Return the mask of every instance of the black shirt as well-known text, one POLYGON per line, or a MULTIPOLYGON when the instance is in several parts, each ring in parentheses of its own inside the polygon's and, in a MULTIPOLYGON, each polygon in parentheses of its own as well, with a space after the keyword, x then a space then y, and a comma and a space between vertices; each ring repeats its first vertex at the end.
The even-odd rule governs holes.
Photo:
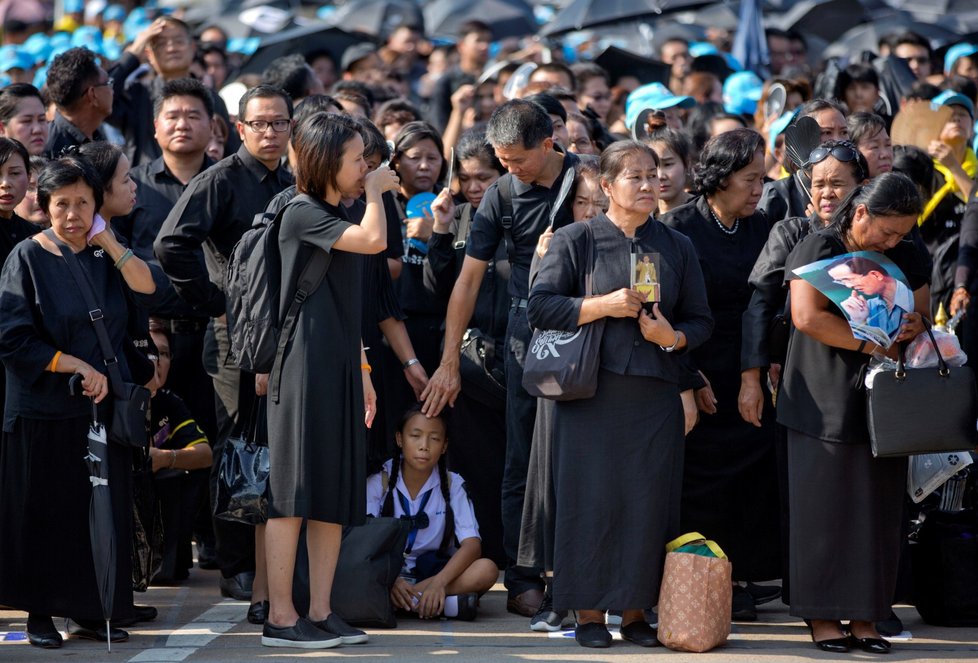
MULTIPOLYGON (((113 229, 124 238, 137 257, 152 264, 160 264, 153 251, 153 246, 165 220, 187 187, 169 171, 161 156, 149 163, 132 169, 129 176, 137 183, 137 201, 131 213, 125 217, 113 220, 113 229)), ((171 283, 167 282, 164 291, 160 292, 158 302, 151 314, 166 319, 184 319, 202 316, 179 297, 171 283)), ((205 155, 199 173, 214 165, 214 161, 205 155)))
POLYGON ((82 131, 57 112, 53 121, 50 125, 48 140, 44 147, 44 155, 49 158, 56 158, 61 156, 63 150, 71 146, 79 146, 86 143, 107 140, 101 130, 95 131, 91 140, 82 131))
POLYGON ((806 216, 806 210, 811 200, 798 184, 796 178, 793 176, 765 183, 757 209, 765 214, 772 224, 787 218, 806 216))
POLYGON ((446 126, 452 110, 451 101, 452 94, 462 85, 471 85, 477 82, 476 77, 463 71, 456 67, 443 75, 436 83, 430 101, 430 121, 438 130, 443 132, 446 126))
POLYGON ((219 317, 226 312, 224 289, 228 256, 241 235, 251 227, 255 214, 262 213, 269 200, 292 183, 292 176, 281 167, 269 170, 242 146, 237 153, 224 159, 192 179, 163 224, 154 246, 159 261, 181 297, 200 315, 219 317))
MULTIPOLYGON (((572 153, 565 153, 561 171, 550 188, 535 184, 526 184, 509 174, 500 178, 488 188, 473 218, 471 231, 465 254, 486 262, 494 259, 500 242, 504 240, 503 216, 499 190, 499 186, 512 186, 512 201, 513 217, 511 233, 513 244, 509 252, 511 275, 509 283, 509 292, 512 297, 527 298, 529 291, 529 272, 539 236, 545 231, 550 221, 550 215, 566 171, 579 163, 578 157, 572 153)), ((573 189, 562 204, 554 220, 554 229, 573 223, 573 189)))
MULTIPOLYGON (((788 428, 825 441, 848 444, 869 444, 866 418, 866 394, 862 387, 862 370, 868 359, 867 354, 825 345, 804 333, 792 329, 777 405, 778 422, 788 428)), ((796 278, 793 270, 817 261, 848 253, 836 229, 828 228, 811 234, 804 238, 791 253, 784 268, 786 283, 796 278)), ((903 272, 911 289, 915 291, 927 284, 930 274, 930 260, 924 247, 912 238, 907 238, 885 253, 903 272)), ((830 305, 828 311, 844 320, 843 314, 837 306, 830 305)))

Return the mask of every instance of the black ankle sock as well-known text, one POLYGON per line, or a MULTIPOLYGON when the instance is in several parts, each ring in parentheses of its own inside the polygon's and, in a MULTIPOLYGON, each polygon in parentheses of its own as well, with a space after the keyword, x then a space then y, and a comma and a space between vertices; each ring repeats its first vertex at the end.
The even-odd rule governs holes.
POLYGON ((51 616, 30 614, 29 613, 27 621, 27 631, 36 635, 45 635, 57 633, 51 616))

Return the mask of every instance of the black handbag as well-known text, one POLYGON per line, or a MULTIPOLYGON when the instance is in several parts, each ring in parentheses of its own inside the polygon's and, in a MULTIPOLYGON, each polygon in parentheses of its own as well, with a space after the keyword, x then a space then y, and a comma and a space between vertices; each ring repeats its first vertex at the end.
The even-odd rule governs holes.
MULTIPOLYGON (((589 398, 595 394, 600 363, 600 348, 605 322, 603 318, 581 326, 574 332, 555 330, 534 330, 526 355, 522 383, 529 395, 561 401, 589 398)), ((592 295, 592 279, 594 256, 594 236, 590 225, 585 224, 585 235, 587 239, 585 257, 585 298, 592 295)))
POLYGON ((978 441, 976 422, 978 418, 978 398, 973 371, 967 367, 949 367, 941 355, 932 332, 928 329, 927 333, 934 347, 939 363, 938 367, 906 369, 904 362, 904 347, 900 349, 897 369, 876 373, 867 400, 867 417, 873 457, 898 457, 937 452, 974 450, 978 441))
POLYGON ((973 508, 955 512, 935 510, 928 512, 919 530, 916 543, 910 546, 912 558, 914 605, 924 621, 932 625, 956 627, 978 627, 978 518, 973 508))
POLYGON ((214 510, 214 516, 219 519, 253 525, 266 523, 267 519, 267 484, 270 471, 270 462, 268 445, 261 443, 266 439, 262 432, 265 426, 265 405, 262 399, 255 399, 249 423, 238 435, 232 434, 224 444, 219 462, 214 510))
MULTIPOLYGON (((408 519, 389 517, 369 517, 364 525, 345 527, 332 588, 330 601, 333 610, 350 624, 371 627, 394 628, 397 624, 394 608, 390 600, 390 591, 398 577, 404 562, 403 552, 412 523, 408 519)), ((298 544, 293 583, 293 600, 296 608, 302 615, 307 611, 309 603, 309 563, 304 527, 298 544)))
POLYGON ((123 380, 116 354, 113 348, 106 329, 101 308, 89 279, 82 270, 72 250, 49 229, 44 234, 58 246, 89 310, 89 317, 94 327, 109 379, 109 383, 112 394, 112 418, 107 430, 109 440, 121 445, 142 448, 149 445, 149 437, 147 423, 151 393, 145 387, 123 380))
POLYGON ((460 349, 460 377, 462 381, 463 390, 481 403, 498 410, 505 409, 506 395, 505 377, 501 357, 497 357, 495 340, 477 328, 468 328, 464 334, 460 349))

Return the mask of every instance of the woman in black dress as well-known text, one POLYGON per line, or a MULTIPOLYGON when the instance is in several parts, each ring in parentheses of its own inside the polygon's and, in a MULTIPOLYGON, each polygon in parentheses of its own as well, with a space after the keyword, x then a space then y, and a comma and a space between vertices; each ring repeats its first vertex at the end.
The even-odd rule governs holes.
POLYGON ((556 402, 554 417, 553 479, 556 496, 554 563, 554 607, 558 610, 578 609, 577 642, 586 647, 609 647, 612 639, 604 624, 604 610, 623 610, 621 636, 644 647, 659 644, 654 632, 644 619, 643 609, 656 604, 667 540, 677 534, 684 424, 679 382, 684 372, 678 353, 697 347, 709 336, 712 326, 701 273, 692 244, 684 237, 656 221, 651 215, 657 209, 658 161, 650 147, 629 140, 610 145, 601 156, 601 186, 609 200, 609 210, 588 222, 571 224, 556 231, 530 294, 527 315, 535 328, 572 331, 595 320, 606 320, 600 348, 600 368, 596 394, 593 398, 556 402), (649 313, 643 310, 644 294, 632 289, 632 254, 657 254, 660 298, 649 313), (594 233, 594 264, 586 266, 587 233, 594 233), (593 268, 593 296, 584 298, 584 273, 593 268))
MULTIPOLYGON (((695 393, 702 419, 687 437, 683 484, 682 531, 697 531, 716 541, 731 558, 735 581, 772 580, 780 576, 778 487, 775 457, 774 416, 769 394, 764 395, 768 413, 758 428, 742 420, 738 408, 741 373, 742 318, 750 300, 749 274, 768 237, 770 226, 765 215, 756 211, 764 180, 764 140, 754 131, 739 129, 718 135, 707 143, 694 170, 694 185, 700 196, 664 216, 663 222, 691 239, 702 267, 715 326, 711 339, 693 353, 693 361, 708 383, 695 393)), ((745 589, 734 589, 734 620, 756 620, 754 600, 745 589)))
MULTIPOLYGON (((888 617, 896 583, 907 467, 905 458, 873 458, 869 447, 865 395, 861 387, 863 367, 879 346, 856 339, 838 307, 805 280, 795 277, 792 270, 820 260, 856 251, 881 251, 903 271, 914 294, 915 313, 906 314, 897 341, 909 341, 925 330, 922 315, 928 308, 930 263, 926 250, 905 236, 914 228, 923 205, 917 187, 901 173, 885 173, 852 192, 835 215, 832 226, 805 237, 790 255, 784 270, 790 285, 792 332, 778 400, 778 422, 788 429, 791 614, 810 620, 813 640, 820 649, 841 653, 854 646, 871 653, 885 653, 890 644, 881 638, 873 623, 888 617), (849 620, 850 639, 844 635, 841 620, 849 620)), ((896 343, 887 354, 895 357, 896 343)))
MULTIPOLYGON (((350 627, 330 609, 330 593, 344 525, 360 524, 365 520, 366 431, 375 413, 375 397, 361 340, 362 300, 361 254, 377 254, 386 247, 386 223, 381 195, 397 185, 397 177, 384 167, 367 174, 363 140, 356 122, 336 114, 315 114, 297 127, 294 139, 298 196, 282 215, 279 239, 282 293, 291 293, 312 251, 329 251, 333 257, 323 283, 305 300, 281 363, 272 369, 268 405, 268 431, 271 468, 266 545, 270 607, 261 642, 266 646, 324 648, 367 641, 366 633, 350 627), (292 602, 293 575, 298 537, 302 520, 306 519, 311 576, 309 616, 299 617, 292 602), (350 224, 341 199, 357 197, 363 188, 366 192, 366 210, 360 225, 350 224)), ((281 318, 292 298, 283 296, 281 318)))
MULTIPOLYGON (((61 647, 62 640, 52 623, 52 615, 69 616, 68 635, 103 640, 111 636, 105 631, 90 542, 88 511, 92 486, 84 461, 91 410, 88 399, 69 396, 68 380, 74 374, 81 375, 83 393, 101 403, 108 393, 107 376, 92 367, 104 365, 88 310, 56 242, 43 233, 16 245, 5 264, 0 283, 0 356, 7 370, 7 392, 0 470, 0 529, 5 535, 0 551, 0 603, 29 612, 27 629, 30 642, 39 647, 61 647)), ((51 220, 53 235, 72 250, 100 300, 103 317, 124 379, 131 379, 123 348, 128 315, 127 291, 148 305, 156 288, 149 266, 118 243, 110 229, 91 232, 103 199, 103 186, 90 162, 80 157, 66 157, 50 163, 38 178, 38 201, 51 220)), ((117 543, 113 619, 133 618, 130 551, 131 529, 131 457, 129 448, 108 444, 112 511, 117 543)), ((126 640, 127 632, 112 628, 112 641, 126 640)))

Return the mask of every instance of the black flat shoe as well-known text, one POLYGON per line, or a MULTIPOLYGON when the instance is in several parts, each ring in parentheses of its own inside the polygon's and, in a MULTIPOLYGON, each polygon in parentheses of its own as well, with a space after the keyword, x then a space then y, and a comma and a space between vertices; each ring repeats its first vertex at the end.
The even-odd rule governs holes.
POLYGON ((814 636, 814 631, 809 623, 810 632, 814 645, 823 651, 835 653, 846 653, 850 651, 850 646, 852 643, 852 638, 848 636, 817 641, 814 636))
POLYGON ((112 620, 112 626, 116 628, 124 628, 135 624, 141 622, 153 621, 158 615, 158 610, 152 606, 143 606, 135 605, 133 616, 129 618, 116 620, 112 620))
POLYGON ((607 648, 611 646, 612 640, 612 636, 604 624, 596 623, 585 623, 577 626, 575 630, 575 639, 580 646, 592 648, 607 648))
POLYGON ((853 647, 857 648, 867 653, 878 654, 885 654, 890 652, 891 648, 890 642, 881 638, 858 638, 852 635, 850 638, 853 647))
POLYGON ((256 602, 251 604, 247 612, 247 621, 252 624, 265 624, 269 610, 269 602, 267 601, 256 602))
POLYGON ((643 621, 636 621, 624 626, 620 627, 620 633, 623 639, 643 647, 654 647, 661 646, 661 642, 657 638, 656 631, 647 623, 643 621))
MULTIPOLYGON (((92 640, 102 642, 106 642, 108 638, 105 625, 94 627, 88 624, 84 625, 71 619, 66 619, 66 631, 70 637, 92 640)), ((115 643, 120 642, 124 642, 129 639, 129 635, 127 631, 113 627, 111 630, 111 642, 115 643)))
POLYGON ((27 635, 29 643, 36 647, 48 649, 54 649, 63 647, 63 638, 58 632, 46 633, 40 633, 36 634, 28 631, 27 635))

